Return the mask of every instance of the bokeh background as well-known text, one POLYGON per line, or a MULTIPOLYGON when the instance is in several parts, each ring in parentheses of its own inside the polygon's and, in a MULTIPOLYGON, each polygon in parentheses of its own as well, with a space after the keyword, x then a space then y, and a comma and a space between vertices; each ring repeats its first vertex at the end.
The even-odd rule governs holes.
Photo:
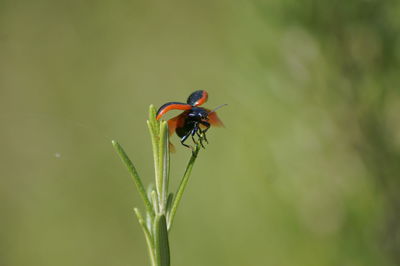
MULTIPOLYGON (((173 265, 209 266, 216 265, 296 265, 391 266, 400 264, 400 120, 400 67, 400 2, 395 0, 360 0, 178 1, 100 1, 0 0, 0 266, 93 265, 149 265, 144 237, 132 211, 133 206, 143 207, 128 174, 109 142, 114 138, 124 146, 147 183, 153 179, 151 146, 146 124, 148 105, 159 106, 168 101, 184 101, 194 89, 206 89, 210 96, 206 107, 212 108, 223 103, 230 104, 218 112, 227 127, 210 130, 208 148, 201 152, 179 210, 170 239, 173 265)), ((174 137, 177 150, 172 159, 173 188, 182 175, 191 151, 180 147, 174 137)))

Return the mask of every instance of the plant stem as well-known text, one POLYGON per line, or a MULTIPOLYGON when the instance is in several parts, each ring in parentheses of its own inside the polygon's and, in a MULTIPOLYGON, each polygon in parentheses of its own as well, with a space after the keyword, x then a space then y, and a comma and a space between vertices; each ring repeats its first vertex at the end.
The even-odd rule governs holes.
POLYGON ((189 161, 182 179, 181 180, 180 184, 176 193, 175 199, 173 202, 170 213, 169 212, 168 230, 171 230, 172 224, 178 207, 183 195, 183 193, 188 183, 191 172, 196 159, 199 151, 201 147, 197 145, 189 161))
POLYGON ((150 185, 147 194, 144 186, 136 169, 126 153, 119 143, 113 140, 112 143, 117 152, 127 168, 146 207, 146 221, 138 209, 134 208, 135 213, 144 233, 152 266, 170 266, 170 257, 169 240, 168 236, 176 211, 188 182, 190 174, 200 149, 199 145, 196 146, 189 161, 177 191, 175 199, 173 198, 173 194, 168 192, 169 186, 170 160, 168 125, 165 121, 159 122, 156 118, 156 112, 154 106, 151 105, 149 109, 149 119, 147 123, 150 132, 152 144, 155 173, 155 189, 150 185))

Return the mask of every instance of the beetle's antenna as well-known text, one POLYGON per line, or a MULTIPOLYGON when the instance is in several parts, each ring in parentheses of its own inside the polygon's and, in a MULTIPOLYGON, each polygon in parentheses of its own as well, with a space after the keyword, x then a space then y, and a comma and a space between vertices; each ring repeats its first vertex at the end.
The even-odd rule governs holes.
POLYGON ((228 105, 229 104, 223 104, 213 109, 212 111, 208 112, 208 114, 212 113, 221 108, 228 105))

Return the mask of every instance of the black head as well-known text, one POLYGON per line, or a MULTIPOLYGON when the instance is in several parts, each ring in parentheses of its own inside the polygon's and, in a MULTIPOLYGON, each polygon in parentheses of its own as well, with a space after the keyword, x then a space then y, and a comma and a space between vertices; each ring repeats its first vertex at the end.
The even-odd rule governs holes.
POLYGON ((203 108, 199 107, 195 107, 191 108, 187 116, 193 120, 200 121, 204 120, 208 120, 208 111, 203 108))

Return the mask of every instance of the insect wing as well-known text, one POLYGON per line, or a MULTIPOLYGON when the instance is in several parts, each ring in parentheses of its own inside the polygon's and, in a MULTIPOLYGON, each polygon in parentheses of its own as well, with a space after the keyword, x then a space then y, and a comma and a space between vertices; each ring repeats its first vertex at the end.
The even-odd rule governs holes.
POLYGON ((156 119, 159 120, 163 115, 172 110, 188 110, 192 108, 192 106, 188 104, 177 102, 169 102, 161 106, 157 112, 156 119))
POLYGON ((187 115, 188 111, 185 111, 179 115, 172 118, 167 121, 169 130, 169 135, 171 136, 175 132, 176 128, 179 128, 183 126, 185 121, 185 119, 187 115))
POLYGON ((224 127, 224 126, 223 122, 218 118, 220 117, 218 117, 216 112, 211 112, 211 110, 205 109, 209 112, 208 117, 209 120, 208 121, 212 126, 219 127, 224 127))
POLYGON ((188 97, 187 102, 187 103, 193 106, 199 106, 205 103, 208 99, 208 93, 204 90, 199 90, 194 92, 188 97))

